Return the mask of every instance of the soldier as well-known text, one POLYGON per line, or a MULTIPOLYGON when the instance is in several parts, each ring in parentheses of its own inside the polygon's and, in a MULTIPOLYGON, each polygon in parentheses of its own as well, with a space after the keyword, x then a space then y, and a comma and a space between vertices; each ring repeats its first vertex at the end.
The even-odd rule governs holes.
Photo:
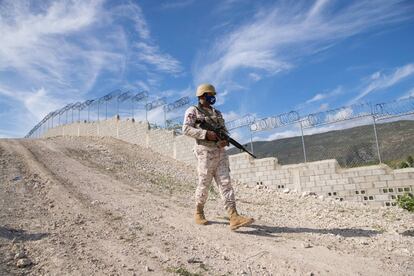
POLYGON ((214 179, 224 200, 224 204, 230 218, 230 229, 234 230, 240 227, 250 225, 255 219, 239 215, 236 209, 235 196, 229 173, 229 160, 226 152, 224 148, 229 145, 228 141, 220 140, 214 131, 205 130, 200 128, 199 122, 205 120, 209 123, 219 125, 225 128, 224 120, 220 111, 211 106, 215 103, 216 90, 214 86, 210 84, 202 84, 197 87, 196 95, 199 101, 198 106, 192 106, 186 110, 183 125, 183 133, 188 136, 195 138, 196 144, 194 148, 194 152, 198 160, 198 184, 195 195, 196 201, 195 223, 202 225, 209 224, 204 215, 204 208, 208 195, 208 191, 214 177, 214 179))

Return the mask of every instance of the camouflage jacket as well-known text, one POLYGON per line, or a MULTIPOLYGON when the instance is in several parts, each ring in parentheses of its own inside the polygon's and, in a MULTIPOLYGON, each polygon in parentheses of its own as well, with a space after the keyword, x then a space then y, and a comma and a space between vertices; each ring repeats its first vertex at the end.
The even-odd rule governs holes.
POLYGON ((225 122, 222 115, 220 111, 219 111, 213 107, 211 109, 203 108, 200 105, 196 106, 192 106, 187 109, 185 113, 183 125, 182 130, 184 134, 191 137, 196 139, 196 143, 210 147, 217 147, 217 142, 211 141, 206 140, 206 136, 207 130, 201 129, 198 123, 199 122, 204 120, 209 123, 215 124, 219 124, 221 126, 225 128, 225 122), (201 107, 209 116, 207 116, 200 111, 201 107))

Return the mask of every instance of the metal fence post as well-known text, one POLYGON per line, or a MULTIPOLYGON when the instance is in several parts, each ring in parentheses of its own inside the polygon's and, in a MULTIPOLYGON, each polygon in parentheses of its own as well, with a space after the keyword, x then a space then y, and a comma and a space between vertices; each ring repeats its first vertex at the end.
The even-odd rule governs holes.
POLYGON ((167 117, 166 112, 167 114, 166 109, 164 105, 163 109, 164 113, 164 128, 167 128, 167 118, 166 120, 167 117))
POLYGON ((375 137, 376 142, 377 152, 379 160, 380 165, 382 162, 380 151, 378 137, 377 133, 376 124, 375 116, 372 116, 373 120, 373 124, 375 137))
POLYGON ((252 136, 252 132, 250 127, 249 125, 250 138, 251 150, 252 154, 254 154, 253 143, 252 136))
POLYGON ((107 105, 108 101, 106 99, 105 104, 105 120, 107 120, 107 105))
POLYGON ((301 135, 302 143, 304 158, 304 162, 307 163, 307 158, 305 144, 304 138, 303 129, 302 121, 299 121, 300 126, 301 130, 301 135))
POLYGON ((147 123, 148 121, 148 101, 146 98, 145 111, 145 119, 147 123))

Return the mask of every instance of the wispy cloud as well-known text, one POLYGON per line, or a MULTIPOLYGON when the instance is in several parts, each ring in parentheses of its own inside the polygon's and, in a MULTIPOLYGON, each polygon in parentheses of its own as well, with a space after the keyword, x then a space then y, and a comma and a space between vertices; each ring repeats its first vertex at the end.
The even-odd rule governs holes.
POLYGON ((414 64, 411 63, 404 66, 395 69, 389 74, 385 74, 379 71, 372 74, 368 80, 368 83, 357 96, 350 101, 350 104, 357 102, 364 97, 365 97, 371 93, 388 88, 400 82, 408 77, 412 76, 414 73, 414 64))
POLYGON ((0 31, 1 35, 0 60, 0 97, 5 97, 21 103, 21 113, 29 112, 34 115, 31 121, 32 125, 57 105, 63 105, 68 102, 83 99, 95 89, 98 81, 100 89, 119 87, 123 85, 127 71, 133 71, 135 77, 127 82, 138 82, 145 88, 159 82, 158 75, 163 74, 179 74, 182 70, 180 62, 166 52, 165 54, 151 37, 151 33, 140 6, 131 2, 123 1, 109 4, 102 0, 82 1, 78 0, 56 1, 45 1, 36 5, 24 0, 5 0, 0 3, 0 31))
POLYGON ((194 70, 195 82, 199 83, 207 81, 222 85, 232 80, 236 74, 253 73, 269 76, 285 71, 290 70, 299 64, 301 58, 325 50, 337 42, 357 34, 362 33, 375 27, 402 21, 413 16, 413 7, 409 4, 405 6, 399 1, 365 1, 347 2, 339 8, 329 1, 321 0, 309 5, 309 1, 303 1, 298 4, 287 3, 283 1, 279 2, 273 6, 267 6, 257 12, 253 19, 227 33, 217 38, 216 43, 209 49, 203 49, 195 63, 194 70))
POLYGON ((168 54, 164 54, 160 53, 158 47, 144 42, 140 42, 135 45, 137 52, 137 58, 141 61, 150 65, 154 66, 157 70, 168 73, 177 74, 183 71, 179 61, 174 58, 168 54))
POLYGON ((397 99, 399 100, 408 99, 406 98, 414 97, 414 87, 409 90, 409 91, 399 98, 397 99))
POLYGON ((332 91, 328 92, 318 93, 313 97, 305 102, 308 104, 319 101, 328 99, 329 98, 339 95, 343 93, 343 91, 342 87, 339 86, 332 91))
POLYGON ((194 2, 194 0, 183 0, 177 1, 178 0, 174 1, 169 1, 162 4, 160 5, 161 9, 169 10, 172 9, 177 9, 186 7, 192 5, 194 2))
POLYGON ((287 130, 279 131, 281 130, 276 130, 275 132, 269 135, 263 140, 268 141, 269 141, 286 138, 299 136, 300 135, 300 131, 298 130, 287 130))

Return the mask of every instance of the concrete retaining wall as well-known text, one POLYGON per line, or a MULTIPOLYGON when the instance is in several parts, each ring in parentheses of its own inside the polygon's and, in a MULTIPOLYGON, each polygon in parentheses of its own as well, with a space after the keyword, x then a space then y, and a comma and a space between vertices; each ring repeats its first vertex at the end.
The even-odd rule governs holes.
POLYGON ((250 186, 262 185, 281 190, 287 189, 296 190, 299 192, 306 191, 314 192, 317 194, 335 198, 339 200, 356 201, 378 206, 388 206, 395 205, 395 199, 405 192, 412 192, 414 188, 414 168, 394 170, 383 164, 378 165, 346 169, 341 168, 336 160, 328 160, 306 163, 291 165, 279 165, 276 158, 267 158, 254 160, 246 153, 230 156, 230 166, 233 177, 250 186))
MULTIPOLYGON (((379 165, 345 169, 341 168, 336 160, 328 160, 291 165, 280 165, 276 158, 253 159, 248 154, 242 153, 230 156, 231 174, 233 178, 250 186, 260 185, 282 190, 288 188, 299 192, 308 191, 342 200, 356 201, 378 206, 390 206, 395 205, 395 199, 405 192, 412 192, 414 188, 414 168, 394 170, 383 164, 379 165)), ((114 119, 97 122, 85 123, 81 122, 63 126, 59 126, 49 130, 43 137, 66 136, 104 136, 113 137, 131 143, 150 148, 159 153, 173 158, 191 165, 196 165, 196 160, 192 150, 194 143, 194 139, 181 135, 177 135, 172 131, 157 129, 151 130, 147 122, 136 122, 129 120, 123 121, 114 119)))

